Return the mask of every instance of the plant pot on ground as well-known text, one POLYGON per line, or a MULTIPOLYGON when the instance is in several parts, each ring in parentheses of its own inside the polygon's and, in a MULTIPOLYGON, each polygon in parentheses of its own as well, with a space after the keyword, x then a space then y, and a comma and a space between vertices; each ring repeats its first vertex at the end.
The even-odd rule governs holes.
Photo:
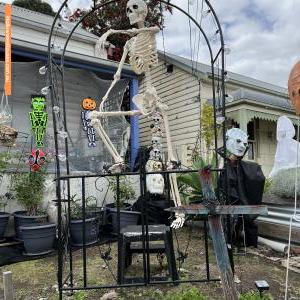
POLYGON ((4 195, 0 197, 0 242, 6 241, 5 240, 4 236, 6 229, 7 225, 9 220, 10 214, 3 211, 1 210, 5 210, 5 208, 7 204, 7 197, 8 196, 4 195))
POLYGON ((14 213, 16 234, 16 238, 24 241, 25 252, 31 255, 34 247, 34 255, 42 254, 53 250, 55 235, 55 230, 50 230, 51 234, 47 234, 47 238, 42 232, 50 228, 56 225, 47 223, 47 216, 42 207, 44 187, 45 175, 43 171, 37 171, 26 173, 16 174, 13 178, 12 184, 13 182, 12 188, 15 197, 19 205, 25 209, 24 211, 19 211, 14 213), (26 229, 32 228, 32 232, 29 236, 24 229, 26 226, 26 229), (44 245, 49 245, 47 250, 44 245), (36 234, 36 237, 32 236, 36 234), (32 242, 34 244, 30 246, 32 242), (40 245, 40 251, 38 248, 40 245))
POLYGON ((85 218, 83 217, 82 200, 81 198, 76 198, 76 194, 72 196, 70 200, 71 210, 70 230, 71 240, 71 245, 76 246, 91 245, 97 242, 99 238, 99 227, 100 217, 103 217, 102 212, 103 212, 94 205, 93 199, 88 197, 86 200, 85 214, 85 218), (85 230, 83 229, 85 225, 85 230))
POLYGON ((114 202, 106 205, 107 213, 106 211, 108 223, 111 223, 111 233, 118 234, 118 207, 120 212, 120 229, 125 227, 129 225, 136 225, 140 215, 140 212, 132 211, 132 205, 126 202, 135 199, 136 195, 135 191, 130 181, 124 176, 119 176, 119 190, 117 187, 117 178, 109 178, 109 187, 113 193, 114 202))

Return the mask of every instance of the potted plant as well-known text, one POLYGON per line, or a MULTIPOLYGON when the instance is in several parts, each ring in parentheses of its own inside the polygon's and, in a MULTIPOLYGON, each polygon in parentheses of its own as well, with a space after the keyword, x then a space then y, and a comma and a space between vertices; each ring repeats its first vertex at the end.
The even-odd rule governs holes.
POLYGON ((6 194, 2 196, 0 196, 0 242, 2 242, 6 239, 4 239, 4 234, 9 220, 10 214, 5 212, 5 208, 7 204, 7 198, 6 194))
POLYGON ((108 222, 111 222, 112 226, 112 233, 118 233, 118 208, 120 212, 120 228, 124 228, 128 225, 136 225, 141 212, 131 211, 132 205, 126 202, 127 201, 133 200, 136 196, 135 190, 129 180, 124 176, 119 176, 119 198, 118 195, 117 182, 116 178, 109 178, 109 189, 113 192, 114 202, 106 205, 108 222))
POLYGON ((84 221, 82 207, 82 198, 77 198, 75 194, 70 197, 70 203, 71 215, 70 226, 71 244, 74 246, 90 245, 95 243, 98 241, 99 233, 99 225, 100 215, 102 212, 97 209, 95 199, 94 197, 90 197, 86 198, 85 227, 85 231, 83 228, 84 221), (85 244, 84 242, 84 238, 83 233, 85 233, 85 244))
POLYGON ((52 251, 54 243, 56 231, 56 224, 47 223, 47 216, 45 212, 42 208, 45 175, 43 171, 37 171, 35 172, 23 173, 15 175, 12 180, 12 188, 15 197, 20 206, 21 206, 26 210, 14 212, 14 216, 16 235, 16 239, 24 241, 25 250, 27 255, 39 255, 48 253, 52 251))

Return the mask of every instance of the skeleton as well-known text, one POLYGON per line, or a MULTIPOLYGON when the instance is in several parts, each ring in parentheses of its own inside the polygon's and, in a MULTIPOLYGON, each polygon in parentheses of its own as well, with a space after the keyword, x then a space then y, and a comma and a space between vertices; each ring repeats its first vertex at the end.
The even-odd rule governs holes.
MULTIPOLYGON (((130 21, 131 25, 137 24, 138 29, 134 28, 127 30, 109 30, 101 36, 96 46, 96 55, 102 52, 105 46, 107 37, 112 34, 118 33, 127 34, 131 38, 125 43, 123 54, 111 85, 102 99, 99 110, 91 112, 91 124, 95 129, 108 149, 113 158, 115 163, 110 169, 111 172, 119 172, 123 169, 124 163, 123 159, 114 146, 102 126, 100 119, 111 116, 127 115, 132 116, 136 115, 151 116, 153 121, 151 125, 152 141, 152 149, 150 153, 150 161, 154 161, 158 164, 161 160, 161 150, 162 126, 166 135, 168 169, 172 169, 177 166, 175 157, 172 149, 168 118, 166 112, 168 107, 162 103, 152 83, 150 71, 151 67, 156 65, 158 61, 155 36, 159 31, 159 27, 145 27, 145 20, 148 11, 146 3, 142 0, 129 0, 127 3, 126 14, 130 21), (144 74, 146 88, 144 93, 137 94, 132 100, 136 108, 135 110, 127 111, 105 112, 103 108, 110 92, 120 78, 122 69, 127 56, 129 56, 129 63, 136 74, 144 74)), ((174 200, 176 206, 180 206, 181 202, 177 184, 176 174, 170 174, 170 182, 171 190, 174 200)), ((171 226, 175 228, 182 227, 185 220, 185 214, 176 214, 176 218, 173 222, 171 226)), ((154 171, 151 166, 147 163, 149 167, 147 171, 154 171)), ((156 171, 163 169, 156 166, 156 171)))

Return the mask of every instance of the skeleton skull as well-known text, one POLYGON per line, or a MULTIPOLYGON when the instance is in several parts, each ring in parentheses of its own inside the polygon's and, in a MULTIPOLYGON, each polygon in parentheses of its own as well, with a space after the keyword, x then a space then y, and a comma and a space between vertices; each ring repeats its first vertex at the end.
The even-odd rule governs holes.
POLYGON ((156 161, 160 160, 161 156, 161 151, 157 148, 153 148, 150 152, 150 159, 152 160, 156 160, 156 161))
POLYGON ((162 175, 160 174, 148 174, 146 177, 146 186, 148 191, 152 194, 163 194, 164 188, 164 179, 162 175))
POLYGON ((244 156, 248 143, 248 137, 246 133, 240 129, 238 128, 232 128, 226 132, 226 147, 229 152, 237 157, 241 157, 244 156))
POLYGON ((144 22, 148 12, 148 9, 146 3, 142 0, 130 0, 127 2, 126 13, 127 17, 129 18, 131 26, 132 25, 140 22, 144 22))
POLYGON ((152 142, 152 146, 156 148, 161 147, 161 137, 155 136, 153 136, 151 142, 152 142))
POLYGON ((146 164, 146 171, 148 172, 157 171, 161 171, 162 169, 162 162, 158 161, 151 160, 149 159, 146 164))

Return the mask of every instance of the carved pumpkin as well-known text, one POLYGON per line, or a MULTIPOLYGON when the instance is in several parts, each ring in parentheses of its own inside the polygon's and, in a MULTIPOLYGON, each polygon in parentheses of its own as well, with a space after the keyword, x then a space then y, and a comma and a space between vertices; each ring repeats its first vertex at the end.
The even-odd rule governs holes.
POLYGON ((83 109, 86 110, 95 110, 96 108, 96 101, 94 99, 87 97, 89 98, 85 98, 82 100, 82 104, 81 104, 83 109))
POLYGON ((300 113, 300 61, 295 64, 290 73, 288 81, 288 89, 289 97, 294 107, 297 114, 299 115, 300 113))

